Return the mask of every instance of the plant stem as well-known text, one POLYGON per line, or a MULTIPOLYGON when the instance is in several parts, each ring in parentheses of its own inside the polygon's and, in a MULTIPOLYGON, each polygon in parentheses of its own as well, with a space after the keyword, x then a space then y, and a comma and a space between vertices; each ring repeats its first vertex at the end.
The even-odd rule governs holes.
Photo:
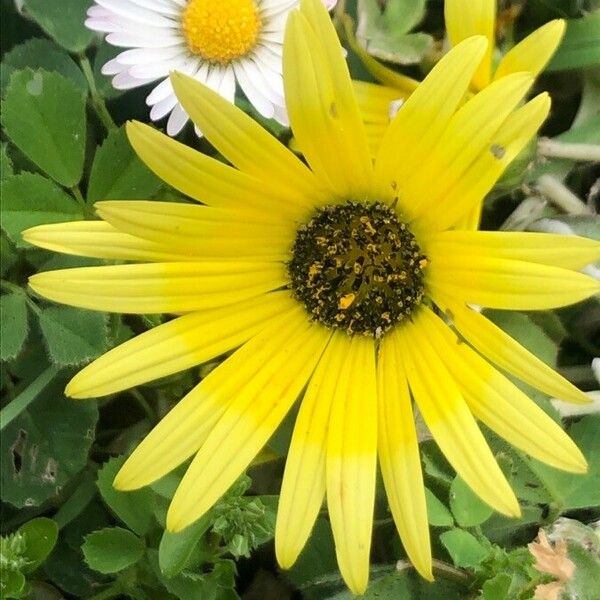
POLYGON ((93 216, 93 212, 90 206, 86 202, 80 190, 79 186, 76 185, 69 189, 71 193, 77 202, 80 206, 83 212, 85 217, 89 217, 93 216))
POLYGON ((576 195, 572 192, 558 179, 550 175, 542 175, 538 180, 536 186, 538 190, 556 206, 568 214, 575 215, 579 215, 592 214, 591 209, 576 195))
POLYGON ((600 161, 600 145, 596 144, 563 143, 547 138, 541 138, 538 143, 538 152, 545 157, 562 158, 586 162, 596 162, 600 161))
POLYGON ((79 57, 80 66, 86 78, 89 87, 92 105, 102 123, 109 132, 117 128, 107 108, 104 100, 97 89, 92 70, 89 60, 85 54, 80 54, 79 57))

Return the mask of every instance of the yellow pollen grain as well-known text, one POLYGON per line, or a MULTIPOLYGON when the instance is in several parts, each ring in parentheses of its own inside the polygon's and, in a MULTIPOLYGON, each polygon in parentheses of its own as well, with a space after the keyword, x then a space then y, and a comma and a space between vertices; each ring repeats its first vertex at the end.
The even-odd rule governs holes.
POLYGON ((245 55, 255 46, 261 23, 257 6, 255 0, 190 0, 182 14, 181 25, 189 50, 211 63, 226 64, 245 55))

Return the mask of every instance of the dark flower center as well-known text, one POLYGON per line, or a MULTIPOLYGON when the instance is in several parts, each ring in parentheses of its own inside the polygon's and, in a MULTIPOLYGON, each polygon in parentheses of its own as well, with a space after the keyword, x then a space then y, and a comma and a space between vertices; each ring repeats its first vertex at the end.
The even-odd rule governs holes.
POLYGON ((343 204, 333 205, 318 209, 310 221, 298 229, 288 267, 293 294, 306 308, 313 319, 328 326, 343 329, 349 334, 362 334, 378 338, 400 321, 409 316, 424 296, 423 271, 427 264, 427 258, 422 254, 414 237, 392 208, 380 203, 368 204, 349 201, 343 204))

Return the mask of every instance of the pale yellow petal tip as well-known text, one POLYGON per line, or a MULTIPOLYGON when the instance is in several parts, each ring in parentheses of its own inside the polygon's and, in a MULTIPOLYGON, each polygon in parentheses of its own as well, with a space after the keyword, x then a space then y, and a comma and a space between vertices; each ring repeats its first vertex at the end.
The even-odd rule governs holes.
POLYGON ((172 503, 167 513, 166 522, 166 530, 172 533, 179 533, 191 525, 203 515, 198 515, 192 522, 189 518, 189 516, 173 508, 173 503, 172 503))
POLYGON ((113 481, 113 488, 119 491, 134 491, 144 486, 146 484, 140 485, 136 480, 135 473, 130 473, 130 469, 128 467, 128 462, 127 460, 117 473, 113 481))
POLYGON ((547 44, 554 44, 556 49, 562 40, 566 29, 566 21, 563 19, 556 19, 547 23, 539 29, 544 32, 547 36, 547 44))
POLYGON ((453 47, 448 54, 453 53, 465 52, 468 50, 474 54, 481 53, 482 58, 488 46, 488 39, 482 35, 473 35, 463 40, 453 47))
POLYGON ((69 381, 65 388, 64 392, 65 396, 75 399, 84 399, 94 397, 94 396, 86 392, 82 389, 80 380, 78 374, 69 381))

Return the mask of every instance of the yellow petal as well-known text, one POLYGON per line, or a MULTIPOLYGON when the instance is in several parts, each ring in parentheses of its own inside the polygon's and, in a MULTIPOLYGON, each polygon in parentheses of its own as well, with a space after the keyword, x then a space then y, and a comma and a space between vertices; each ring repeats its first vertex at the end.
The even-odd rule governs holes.
POLYGON ((296 306, 266 327, 209 374, 172 409, 139 445, 125 463, 117 475, 114 484, 118 489, 125 490, 137 489, 160 478, 187 459, 199 449, 234 398, 268 365, 270 360, 288 345, 290 337, 297 328, 301 308, 296 306))
POLYGON ((134 236, 168 245, 172 248, 205 258, 212 257, 240 258, 246 260, 287 260, 295 235, 294 224, 275 218, 271 223, 267 217, 252 211, 235 211, 174 202, 132 201, 107 201, 96 203, 95 207, 99 215, 115 227, 134 236))
POLYGON ((209 141, 230 161, 242 171, 262 181, 274 181, 278 186, 295 194, 299 193, 306 197, 309 202, 322 201, 327 197, 314 176, 297 157, 249 116, 203 84, 178 72, 173 72, 171 76, 172 85, 181 104, 197 126, 201 129, 209 141))
POLYGON ((148 125, 136 121, 127 123, 127 132, 129 140, 139 157, 163 180, 185 194, 199 201, 215 207, 242 209, 250 207, 267 213, 279 215, 283 218, 293 219, 303 215, 312 206, 302 194, 288 188, 275 185, 272 180, 261 179, 238 170, 176 141, 148 125))
POLYGON ((400 92, 394 88, 361 81, 352 81, 354 93, 358 103, 360 112, 364 120, 368 123, 380 124, 386 127, 390 121, 390 110, 392 102, 409 96, 402 96, 400 92))
POLYGON ((565 20, 557 19, 547 23, 533 32, 510 50, 501 60, 493 78, 498 79, 512 73, 520 71, 528 71, 534 76, 541 72, 549 61, 558 47, 563 37, 566 25, 565 20))
POLYGON ((131 313, 188 312, 232 304, 267 292, 285 284, 287 280, 284 266, 278 263, 246 262, 191 262, 139 264, 76 268, 38 273, 30 277, 29 284, 35 292, 53 301, 94 310, 131 313))
POLYGON ((586 275, 557 267, 515 260, 491 257, 477 253, 477 247, 472 247, 468 254, 438 254, 429 256, 430 262, 426 272, 427 283, 434 294, 438 292, 442 295, 491 308, 518 310, 538 310, 565 306, 583 300, 600 291, 600 282, 586 275))
POLYGON ((511 114, 490 140, 488 152, 481 153, 459 180, 449 189, 435 211, 422 214, 423 229, 436 229, 441 230, 449 228, 480 205, 484 197, 492 188, 506 168, 531 139, 546 117, 550 109, 550 97, 544 92, 511 114))
POLYGON ((302 13, 292 12, 288 18, 283 56, 284 80, 287 107, 292 129, 297 143, 312 169, 322 180, 326 181, 340 198, 362 198, 370 191, 372 172, 371 159, 364 127, 353 92, 347 68, 331 21, 322 4, 318 5, 309 0, 302 3, 302 13))
POLYGON ((375 491, 377 430, 377 390, 374 343, 372 339, 356 336, 344 339, 346 347, 344 352, 345 366, 339 377, 330 417, 326 466, 328 510, 335 542, 337 559, 341 574, 351 591, 356 594, 363 593, 367 587, 369 575, 369 564, 375 491))
POLYGON ((172 501, 167 516, 167 528, 171 531, 180 531, 202 516, 230 487, 268 440, 284 417, 312 374, 330 335, 329 331, 308 321, 303 310, 299 308, 299 312, 290 319, 293 323, 293 332, 236 394, 200 449, 183 478, 172 501))
POLYGON ((441 299, 436 296, 433 300, 445 310, 462 336, 483 355, 497 365, 525 382, 549 395, 568 401, 578 403, 589 403, 588 397, 550 367, 521 345, 500 328, 478 312, 471 309, 461 302, 441 299))
MULTIPOLYGON (((430 151, 438 141, 466 92, 472 75, 485 51, 486 41, 481 37, 475 37, 464 41, 442 58, 425 79, 406 101, 392 121, 381 143, 375 166, 375 177, 380 199, 402 198, 402 185, 427 159, 430 151)), ((400 207, 409 217, 412 213, 409 203, 405 203, 400 207)))
POLYGON ((345 347, 344 333, 334 333, 318 365, 305 393, 296 421, 284 473, 278 508, 275 535, 275 547, 278 562, 282 568, 291 568, 306 543, 323 502, 326 486, 325 464, 327 435, 331 405, 345 357, 343 351, 345 347))
POLYGON ((491 140, 509 115, 522 100, 534 80, 528 73, 515 73, 489 85, 460 108, 452 117, 446 129, 431 149, 427 160, 415 170, 414 174, 403 186, 404 201, 411 204, 413 212, 426 214, 440 210, 439 206, 448 190, 459 182, 477 158, 484 153, 489 153, 491 140))
POLYGON ((519 504, 503 473, 496 462, 467 405, 454 378, 445 365, 446 359, 429 339, 431 332, 422 310, 409 322, 399 329, 401 354, 405 365, 411 390, 422 415, 437 444, 455 470, 483 501, 500 512, 509 516, 518 516, 520 512, 519 504))
POLYGON ((469 231, 451 230, 434 234, 422 242, 423 251, 430 257, 462 255, 468 255, 475 250, 478 257, 484 257, 525 261, 569 269, 581 269, 586 265, 600 259, 600 242, 587 238, 544 233, 488 231, 469 231))
POLYGON ((473 208, 467 213, 457 220, 456 224, 456 228, 469 231, 474 231, 478 229, 480 224, 481 216, 483 208, 483 202, 481 202, 473 208))
POLYGON ((156 327, 116 347, 91 363, 78 373, 68 384, 65 393, 73 398, 100 397, 175 373, 207 361, 242 344, 264 328, 269 321, 294 306, 295 302, 286 291, 267 294, 230 306, 188 314, 156 327))
POLYGON ((31 228, 22 233, 23 239, 33 245, 52 251, 73 255, 104 259, 160 262, 165 261, 185 261, 198 259, 185 252, 177 252, 174 248, 161 244, 138 238, 118 230, 108 223, 103 221, 74 221, 62 223, 42 225, 31 228))
POLYGON ((448 369, 458 384, 474 416, 480 420, 511 444, 537 459, 554 467, 572 472, 581 473, 586 471, 586 462, 581 452, 560 426, 518 388, 458 338, 441 319, 428 309, 423 309, 429 340, 444 357, 448 369))
POLYGON ((495 47, 495 30, 496 0, 449 0, 445 0, 444 5, 446 30, 452 45, 456 45, 466 38, 475 35, 484 35, 488 41, 488 47, 479 67, 473 77, 473 84, 475 88, 482 89, 489 84, 491 77, 491 70, 492 58, 495 47))
POLYGON ((378 450, 380 465, 389 505, 403 544, 409 558, 419 573, 428 580, 433 580, 431 551, 424 486, 412 407, 404 365, 401 361, 397 347, 400 342, 396 332, 392 331, 381 342, 377 364, 378 378, 378 450))

